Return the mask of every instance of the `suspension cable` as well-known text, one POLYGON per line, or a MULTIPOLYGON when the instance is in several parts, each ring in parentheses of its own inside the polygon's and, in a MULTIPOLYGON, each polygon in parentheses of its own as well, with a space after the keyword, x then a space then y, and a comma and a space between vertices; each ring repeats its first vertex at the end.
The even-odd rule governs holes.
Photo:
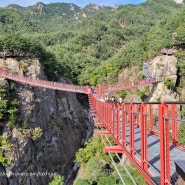
MULTIPOLYGON (((109 156, 110 157, 115 169, 116 169, 116 171, 123 185, 126 185, 119 170, 117 167, 115 162, 110 152, 108 152, 109 156)), ((105 147, 106 145, 106 144, 102 135, 101 138, 104 144, 105 147)))
MULTIPOLYGON (((138 185, 137 184, 128 170, 121 159, 120 158, 118 154, 116 152, 115 154, 120 162, 120 163, 123 167, 127 174, 130 178, 132 181, 134 185, 138 185)), ((112 145, 112 144, 107 136, 106 135, 104 136, 108 142, 111 147, 112 145)), ((122 177, 118 169, 117 170, 117 166, 115 167, 118 174, 121 180, 122 180, 122 177)), ((103 138, 103 136, 101 136, 101 138, 105 146, 106 146, 105 142, 103 138)), ((112 157, 109 151, 108 153, 112 161, 112 157)), ((116 165, 114 161, 114 167, 116 165)), ((99 127, 98 130, 100 130, 99 127)), ((103 130, 102 127, 101 130, 103 130)), ((125 180, 121 181, 124 182, 124 181, 125 180)))

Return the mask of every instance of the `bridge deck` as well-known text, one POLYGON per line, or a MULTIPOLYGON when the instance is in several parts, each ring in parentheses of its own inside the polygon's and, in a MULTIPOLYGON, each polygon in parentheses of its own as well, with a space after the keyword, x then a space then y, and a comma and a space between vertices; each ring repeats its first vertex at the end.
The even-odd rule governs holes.
MULTIPOLYGON (((147 140, 148 156, 149 171, 153 177, 160 177, 160 141, 158 136, 154 135, 148 134, 147 140)), ((174 161, 179 160, 185 159, 185 150, 183 150, 174 146, 175 145, 170 145, 170 167, 171 167, 170 171, 171 177, 176 174, 176 169, 174 161)), ((140 129, 141 128, 136 127, 134 129, 134 144, 135 156, 140 162, 141 158, 140 152, 141 148, 140 129)), ((130 128, 128 124, 127 123, 126 130, 126 145, 129 150, 130 147, 130 128)))

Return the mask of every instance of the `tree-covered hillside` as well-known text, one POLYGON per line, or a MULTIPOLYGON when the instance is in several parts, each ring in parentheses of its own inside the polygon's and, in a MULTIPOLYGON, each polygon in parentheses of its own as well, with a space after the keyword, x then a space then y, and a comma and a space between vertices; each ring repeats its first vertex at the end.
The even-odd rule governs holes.
POLYGON ((75 25, 82 21, 83 21, 83 19, 91 16, 98 12, 110 11, 113 8, 109 7, 103 7, 91 4, 88 5, 83 8, 81 8, 74 4, 70 3, 56 3, 46 4, 39 2, 35 4, 35 5, 27 7, 23 7, 16 5, 10 5, 6 8, 11 9, 13 9, 20 12, 25 16, 31 21, 38 24, 41 27, 45 29, 41 31, 44 32, 53 32, 57 31, 61 29, 67 25, 75 24, 75 25))
MULTIPOLYGON (((184 4, 177 4, 172 0, 150 0, 139 5, 133 5, 121 6, 113 8, 109 7, 102 7, 90 4, 82 9, 75 5, 70 3, 53 3, 46 5, 41 3, 28 7, 23 7, 16 5, 11 5, 5 8, 0 8, 0 58, 14 57, 18 58, 19 63, 21 59, 34 58, 38 58, 43 65, 46 74, 49 80, 54 81, 63 76, 70 78, 75 84, 86 85, 104 85, 117 83, 119 74, 126 68, 130 68, 136 65, 135 77, 139 79, 142 76, 137 76, 138 72, 142 70, 143 61, 159 55, 162 48, 173 48, 174 54, 178 60, 178 77, 177 84, 169 84, 173 82, 168 79, 163 82, 172 87, 177 94, 185 85, 185 65, 184 61, 185 55, 185 8, 184 4)), ((77 184, 89 184, 93 182, 97 182, 97 184, 117 184, 121 183, 114 172, 107 177, 106 168, 92 175, 92 171, 97 171, 93 167, 106 165, 106 154, 99 153, 100 145, 90 143, 86 148, 77 153, 77 160, 83 163, 87 162, 88 168, 84 167, 85 175, 78 179, 77 184)), ((0 96, 2 97, 1 106, 1 112, 5 120, 14 125, 17 118, 17 101, 12 101, 11 94, 4 94, 5 89, 1 89, 0 96)), ((55 119, 55 115, 58 115, 59 109, 50 115, 52 123, 64 129, 64 124, 55 119)), ((35 95, 32 101, 37 104, 45 107, 46 103, 41 104, 40 99, 43 95, 35 95)), ((140 97, 145 96, 144 91, 150 92, 149 85, 146 90, 140 91, 136 90, 140 97)), ((26 118, 22 124, 23 129, 29 127, 29 123, 26 116, 23 116, 26 118)), ((50 163, 44 163, 44 168, 51 170, 52 166, 50 163)), ((31 90, 40 93, 40 90, 32 86, 26 88, 31 90)), ((70 103, 68 107, 72 110, 67 110, 70 114, 69 121, 73 113, 70 103)), ((5 160, 4 165, 12 162, 1 156, 1 160, 5 160)), ((136 173, 138 183, 145 184, 136 173)), ((14 83, 10 84, 10 91, 14 92, 14 83)), ((117 92, 124 96, 126 97, 127 91, 117 92)), ((60 97, 57 91, 57 97, 56 104, 59 104, 60 97)), ((107 165, 112 168, 110 160, 107 165)), ((49 92, 45 99, 53 99, 48 97, 49 92)), ((22 64, 23 72, 26 70, 22 64)), ((23 60, 25 65, 27 60, 23 60)), ((80 134, 75 131, 75 135, 80 134)), ((128 184, 133 183, 128 180, 128 184)), ((26 97, 21 99, 25 101, 26 97)), ((181 100, 185 100, 184 96, 181 100)), ((51 128, 54 128, 51 124, 51 128)))
POLYGON ((21 10, 20 12, 12 9, 8 9, 0 8, 0 31, 1 35, 8 34, 14 34, 16 33, 21 34, 25 33, 24 34, 28 33, 29 34, 33 34, 39 30, 39 25, 37 25, 32 22, 21 13, 21 10))
MULTIPOLYGON (((157 55, 162 47, 171 47, 175 45, 181 48, 183 41, 183 12, 184 4, 177 4, 172 0, 149 0, 139 5, 134 5, 120 6, 115 8, 107 7, 100 7, 92 4, 81 9, 77 6, 73 4, 61 3, 54 3, 47 5, 39 3, 33 6, 24 8, 16 5, 11 5, 3 9, 0 13, 0 24, 4 28, 0 30, 1 37, 4 37, 4 34, 21 33, 21 36, 37 44, 53 55, 53 62, 58 68, 51 74, 50 66, 51 62, 46 67, 47 71, 50 71, 50 76, 61 73, 62 68, 62 74, 70 78, 74 83, 83 84, 96 85, 101 83, 113 83, 117 82, 117 77, 119 73, 123 68, 127 68, 133 65, 141 66, 142 62, 148 58, 157 55), (14 21, 10 21, 14 17, 14 21)), ((183 56, 177 52, 179 59, 183 56)), ((2 51, 8 49, 2 47, 2 51)), ((43 61, 44 64, 48 63, 43 61)))

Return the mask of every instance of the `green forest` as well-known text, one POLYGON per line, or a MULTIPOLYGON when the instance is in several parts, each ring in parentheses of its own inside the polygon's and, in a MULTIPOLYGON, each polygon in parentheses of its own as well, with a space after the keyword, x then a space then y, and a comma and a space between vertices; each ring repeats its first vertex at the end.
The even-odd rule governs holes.
MULTIPOLYGON (((177 91, 184 86, 185 70, 185 4, 177 4, 172 0, 147 0, 146 2, 138 5, 129 5, 114 7, 101 7, 95 10, 92 4, 82 8, 72 4, 73 10, 70 3, 53 3, 49 4, 39 3, 35 5, 27 7, 22 7, 18 5, 10 5, 5 8, 0 8, 0 57, 4 59, 8 57, 25 58, 38 58, 43 65, 48 80, 57 81, 60 76, 64 76, 68 78, 76 85, 88 85, 93 86, 115 84, 118 82, 118 76, 122 70, 136 65, 141 72, 143 62, 160 54, 161 48, 172 48, 175 50, 174 54, 178 60, 178 81, 175 87, 177 91)), ((112 170, 111 162, 106 154, 102 153, 102 144, 98 138, 94 138, 94 140, 87 143, 87 147, 79 150, 76 156, 77 160, 86 172, 83 177, 76 180, 76 185, 87 184, 92 184, 95 180, 98 185, 109 184, 121 184, 121 183, 115 171, 107 175, 103 167, 107 163, 112 170), (102 167, 97 173, 92 174, 92 167, 96 168, 97 165, 102 167)), ((7 115, 6 119, 11 127, 17 118, 17 110, 18 102, 7 95, 2 88, 0 95, 5 98, 1 103, 0 117, 5 114, 7 115)), ((137 183, 145 184, 140 175, 130 166, 131 173, 137 178, 137 183)), ((58 175, 50 185, 63 184, 63 177, 58 175)), ((10 164, 10 160, 0 156, 0 162, 4 165, 10 164)), ((167 87, 172 82, 166 80, 167 87)), ((136 70, 137 79, 142 78, 138 74, 136 70)), ((133 183, 126 179, 128 185, 133 183)), ((1 138, 5 143, 7 138, 1 138)), ((14 90, 12 83, 12 93, 14 90)), ((124 92, 120 92, 124 97, 124 92)), ((181 100, 185 100, 184 96, 181 100)))
POLYGON ((132 5, 120 6, 114 9, 110 7, 105 7, 95 11, 90 11, 92 7, 85 7, 82 11, 78 6, 74 5, 74 10, 71 11, 68 3, 54 3, 46 5, 42 3, 42 9, 40 10, 37 5, 30 7, 24 8, 17 5, 11 5, 5 8, 1 8, 0 15, 0 51, 7 53, 22 53, 26 57, 36 57, 42 62, 45 68, 48 78, 56 80, 61 75, 68 77, 76 84, 85 85, 113 84, 117 82, 118 75, 124 68, 128 68, 134 65, 142 67, 142 62, 157 55, 163 47, 171 48, 174 47, 178 50, 175 54, 178 58, 179 74, 180 79, 185 74, 183 61, 184 39, 185 30, 184 29, 184 21, 185 12, 184 5, 180 4, 176 4, 171 0, 156 1, 152 0, 148 1, 139 5, 132 5), (81 16, 85 11, 86 17, 81 16))

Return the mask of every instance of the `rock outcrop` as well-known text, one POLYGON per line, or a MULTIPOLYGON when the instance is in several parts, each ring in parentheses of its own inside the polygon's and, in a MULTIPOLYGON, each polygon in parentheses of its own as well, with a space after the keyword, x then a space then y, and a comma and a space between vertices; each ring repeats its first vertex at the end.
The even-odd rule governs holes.
POLYGON ((174 0, 175 3, 179 4, 183 4, 184 0, 174 0))
MULTIPOLYGON (((71 172, 73 165, 74 155, 85 140, 89 126, 88 113, 87 109, 83 108, 76 98, 76 94, 68 92, 68 93, 53 90, 30 86, 29 84, 23 84, 15 82, 15 87, 14 96, 19 102, 19 113, 17 123, 12 127, 7 126, 5 120, 2 129, 2 134, 6 134, 13 145, 12 149, 4 154, 7 157, 12 158, 12 163, 0 171, 5 171, 6 176, 0 176, 0 183, 11 185, 43 185, 48 184, 53 179, 53 175, 59 174, 67 178, 71 172), (33 139, 32 132, 35 128, 40 128, 41 134, 37 139, 33 139), (27 125, 23 127, 23 122, 26 122, 27 125)), ((0 59, 0 66, 4 66, 13 73, 22 74, 33 78, 46 79, 42 65, 36 60, 30 59, 18 61, 14 59, 8 59, 6 60, 0 59)), ((5 79, 1 79, 1 84, 5 85, 8 92, 10 82, 5 79)), ((66 79, 61 77, 62 82, 66 81, 66 79)), ((66 184, 70 184, 68 181, 66 184)))
POLYGON ((177 61, 176 57, 172 56, 162 55, 164 56, 158 56, 151 60, 148 65, 149 66, 149 70, 152 74, 152 76, 156 78, 159 82, 156 87, 149 100, 150 102, 163 101, 178 101, 179 99, 179 97, 176 92, 173 91, 173 89, 168 89, 166 85, 164 84, 164 80, 168 78, 171 79, 171 80, 174 84, 175 85, 177 81, 177 61))
MULTIPOLYGON (((147 97, 145 99, 146 103, 148 101, 152 102, 167 101, 178 101, 179 99, 179 95, 172 89, 167 88, 167 87, 164 82, 168 77, 176 86, 177 80, 177 60, 175 56, 171 55, 163 55, 155 57, 148 62, 148 67, 151 74, 154 77, 159 81, 156 85, 150 85, 148 90, 146 86, 142 86, 138 87, 138 90, 143 92, 148 91, 147 93, 147 97)), ((120 83, 137 81, 140 75, 141 77, 143 73, 139 67, 135 66, 132 67, 128 69, 124 69, 122 73, 120 73, 118 82, 120 83)), ((127 95, 125 99, 126 102, 139 102, 143 101, 139 98, 137 91, 135 89, 127 91, 127 95)))

